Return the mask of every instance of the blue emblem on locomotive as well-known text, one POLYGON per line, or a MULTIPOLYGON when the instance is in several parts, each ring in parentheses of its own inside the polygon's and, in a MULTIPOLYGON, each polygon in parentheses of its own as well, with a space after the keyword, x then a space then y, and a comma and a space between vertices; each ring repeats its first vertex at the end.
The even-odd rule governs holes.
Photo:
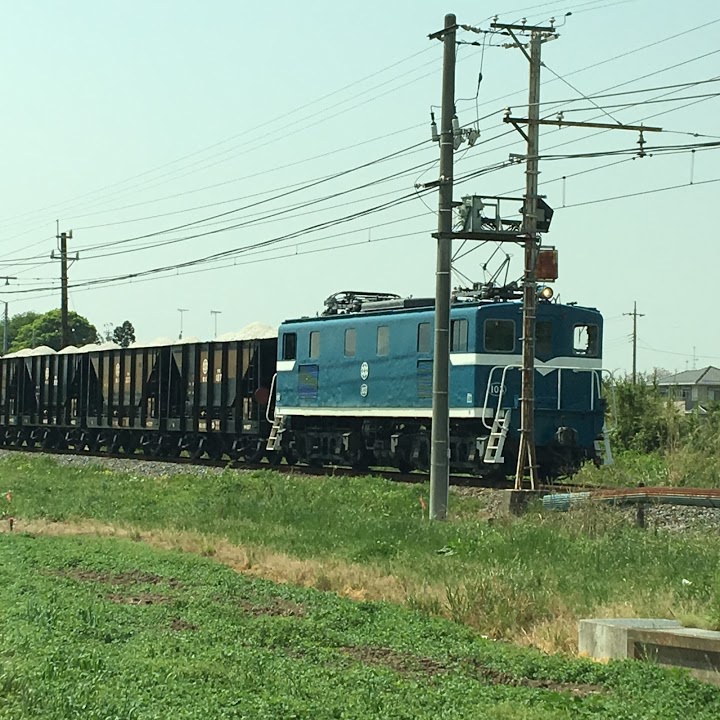
MULTIPOLYGON (((377 294, 345 292, 328 299, 324 316, 285 321, 279 331, 274 421, 269 447, 284 454, 290 462, 299 461, 311 464, 349 464, 355 467, 390 466, 404 471, 429 468, 432 391, 434 312, 433 301, 377 294)), ((453 472, 485 475, 514 473, 518 447, 520 415, 522 305, 519 301, 496 294, 493 298, 454 302, 451 312, 450 365, 450 461, 453 472)), ((602 395, 602 316, 597 309, 539 300, 536 325, 535 410, 537 457, 541 474, 550 476, 574 470, 586 459, 600 460, 605 405, 602 395)))

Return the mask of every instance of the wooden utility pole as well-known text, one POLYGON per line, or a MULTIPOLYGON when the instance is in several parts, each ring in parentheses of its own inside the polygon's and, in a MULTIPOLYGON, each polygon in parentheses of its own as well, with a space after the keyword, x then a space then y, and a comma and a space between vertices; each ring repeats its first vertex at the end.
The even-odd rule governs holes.
MULTIPOLYGON (((538 195, 539 125, 552 125, 560 127, 566 123, 562 120, 541 119, 539 115, 540 101, 541 45, 547 39, 558 37, 556 28, 551 25, 547 27, 498 23, 492 23, 490 28, 507 33, 514 42, 507 47, 519 48, 530 63, 528 118, 519 118, 506 114, 504 121, 513 125, 527 142, 526 172, 526 189, 523 208, 523 232, 525 236, 523 298, 522 372, 520 442, 515 481, 515 489, 522 489, 526 469, 529 476, 531 488, 535 488, 537 473, 534 434, 534 386, 535 324, 537 300, 536 264, 539 246, 538 223, 538 195), (530 33, 529 43, 522 43, 518 36, 522 33, 530 33), (521 127, 522 123, 529 127, 526 133, 521 127)), ((640 132, 639 156, 644 157, 644 132, 659 132, 662 128, 638 126, 572 122, 573 127, 598 127, 636 131, 640 132)))
POLYGON ((633 316, 632 347, 632 384, 635 385, 637 381, 637 317, 644 317, 644 314, 637 312, 637 302, 634 300, 633 313, 623 313, 624 316, 633 316))
POLYGON ((443 60, 439 177, 439 191, 436 280, 431 446, 430 491, 429 519, 442 520, 446 518, 449 494, 449 462, 450 458, 449 429, 449 347, 453 213, 453 163, 454 145, 453 118, 455 110, 456 15, 446 14, 444 28, 441 34, 444 43, 443 60))
POLYGON ((524 251, 523 307, 521 413, 520 444, 516 472, 516 489, 520 489, 527 467, 531 486, 535 488, 537 467, 534 437, 534 381, 535 335, 537 300, 536 266, 539 241, 537 230, 539 130, 539 107, 542 34, 539 30, 532 30, 530 42, 530 61, 526 176, 526 189, 523 207, 523 231, 526 236, 524 251))

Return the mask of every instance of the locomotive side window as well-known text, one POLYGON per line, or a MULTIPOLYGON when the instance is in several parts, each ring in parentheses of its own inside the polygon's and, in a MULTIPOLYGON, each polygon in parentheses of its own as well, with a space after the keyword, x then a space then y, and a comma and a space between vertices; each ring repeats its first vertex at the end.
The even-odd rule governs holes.
POLYGON ((451 320, 451 343, 450 348, 451 352, 467 352, 468 336, 468 320, 466 319, 451 320))
POLYGON ((573 350, 575 355, 591 357, 597 357, 599 353, 599 328, 595 325, 576 325, 574 329, 573 338, 573 350))
POLYGON ((536 321, 536 354, 539 356, 550 357, 553 351, 552 322, 548 321, 536 321))
POLYGON ((486 320, 484 327, 484 347, 486 352, 512 352, 515 347, 515 322, 512 320, 486 320))
POLYGON ((417 348, 418 353, 431 353, 431 339, 430 322, 418 323, 417 348))
POLYGON ((312 331, 309 335, 309 357, 312 359, 318 358, 320 355, 320 331, 312 331))
POLYGON ((356 352, 356 332, 355 328, 345 329, 344 342, 344 355, 347 357, 351 357, 355 356, 356 352))
POLYGON ((377 329, 377 356, 385 356, 389 354, 390 344, 390 331, 388 326, 379 326, 377 329))
POLYGON ((282 360, 295 360, 297 353, 297 337, 296 333, 286 333, 283 335, 282 352, 282 360))

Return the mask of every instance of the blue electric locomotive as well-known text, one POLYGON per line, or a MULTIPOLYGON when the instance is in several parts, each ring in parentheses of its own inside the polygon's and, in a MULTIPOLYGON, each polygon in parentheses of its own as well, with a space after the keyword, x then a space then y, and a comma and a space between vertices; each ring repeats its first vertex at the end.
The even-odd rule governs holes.
MULTIPOLYGON (((389 466, 404 471, 429 468, 433 362, 434 301, 375 294, 345 292, 328 299, 324 316, 285 321, 279 330, 274 422, 267 447, 289 460, 317 464, 346 464, 354 467, 389 466)), ((496 292, 492 298, 455 299, 451 312, 450 365, 450 421, 451 467, 454 472, 488 475, 513 473, 517 458, 520 412, 522 307, 515 293, 496 292)), ((599 461, 605 405, 602 395, 601 345, 603 316, 595 309, 540 300, 536 325, 536 432, 537 457, 541 473, 550 476, 576 469, 586 459, 599 461)))

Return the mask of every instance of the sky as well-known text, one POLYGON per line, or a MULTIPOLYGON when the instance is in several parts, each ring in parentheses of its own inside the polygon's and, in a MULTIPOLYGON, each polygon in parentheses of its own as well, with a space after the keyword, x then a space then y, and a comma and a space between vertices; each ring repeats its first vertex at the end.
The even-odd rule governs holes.
MULTIPOLYGON (((663 133, 645 133, 647 157, 613 153, 639 149, 636 131, 541 128, 540 191, 556 212, 544 242, 559 249, 560 277, 554 286, 563 301, 600 308, 605 318, 604 366, 621 373, 630 369, 633 302, 638 309, 638 368, 674 371, 720 363, 715 272, 720 258, 713 215, 720 191, 717 148, 686 147, 719 141, 720 7, 710 0, 645 0, 439 2, 428 0, 354 3, 278 0, 271 4, 216 0, 198 3, 163 0, 38 0, 20 3, 0 0, 0 90, 3 99, 2 172, 0 179, 0 300, 8 302, 10 314, 58 308, 60 263, 50 259, 57 229, 74 232, 68 248, 80 258, 70 266, 70 307, 101 328, 131 320, 139 339, 178 336, 182 316, 184 335, 205 338, 239 329, 252 321, 269 324, 322 311, 324 298, 345 289, 434 295, 436 191, 417 192, 414 185, 438 179, 438 147, 430 138, 430 109, 440 104, 442 43, 428 38, 452 11, 460 22, 488 31, 494 15, 502 22, 557 23, 560 38, 543 44, 542 116, 554 119, 561 110, 566 120, 661 126, 663 133)), ((504 48, 502 35, 461 31, 458 35, 457 112, 460 124, 479 128, 481 138, 455 152, 455 195, 519 195, 524 187, 523 166, 506 162, 525 149, 522 137, 502 120, 505 108, 527 115, 528 62, 517 48, 504 48)), ((523 274, 520 248, 483 246, 457 261, 454 286, 497 268, 505 250, 510 254, 510 280, 523 274)))

